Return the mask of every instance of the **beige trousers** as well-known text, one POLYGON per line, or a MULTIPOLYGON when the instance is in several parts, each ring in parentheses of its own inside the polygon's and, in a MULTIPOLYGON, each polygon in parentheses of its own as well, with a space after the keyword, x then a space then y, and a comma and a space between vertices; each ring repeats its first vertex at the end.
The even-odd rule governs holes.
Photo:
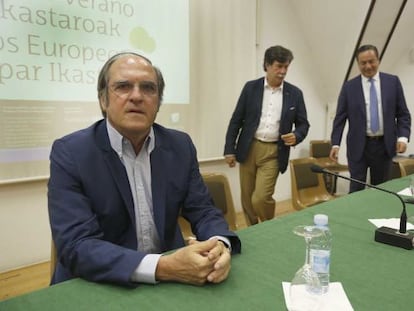
POLYGON ((276 182, 279 172, 279 168, 277 158, 277 143, 267 143, 253 140, 246 162, 240 163, 239 167, 241 194, 241 201, 248 226, 258 223, 258 220, 263 221, 271 219, 274 217, 276 203, 273 197, 276 182))

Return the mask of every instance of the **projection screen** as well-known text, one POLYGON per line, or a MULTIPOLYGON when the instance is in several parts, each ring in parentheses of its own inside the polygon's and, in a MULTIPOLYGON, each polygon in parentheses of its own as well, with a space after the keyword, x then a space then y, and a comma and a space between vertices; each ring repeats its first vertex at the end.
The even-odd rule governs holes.
POLYGON ((101 118, 96 95, 96 79, 101 66, 110 56, 120 51, 134 51, 147 57, 161 69, 168 84, 165 94, 163 104, 189 104, 189 16, 188 0, 141 0, 119 1, 91 0, 60 0, 56 1, 40 0, 0 0, 0 181, 24 179, 48 175, 49 165, 48 157, 53 140, 75 130, 82 128, 101 118))

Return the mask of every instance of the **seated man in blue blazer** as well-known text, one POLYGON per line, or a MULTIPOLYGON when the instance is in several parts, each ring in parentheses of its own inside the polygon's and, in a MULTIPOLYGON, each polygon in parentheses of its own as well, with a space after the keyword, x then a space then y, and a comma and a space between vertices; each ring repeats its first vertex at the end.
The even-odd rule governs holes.
POLYGON ((231 253, 240 253, 241 243, 235 233, 231 232, 220 210, 215 207, 200 174, 195 148, 188 134, 162 127, 154 122, 162 100, 164 85, 162 74, 149 60, 140 55, 126 52, 118 54, 110 58, 103 67, 98 78, 98 98, 104 118, 89 127, 54 141, 50 157, 50 178, 48 186, 48 207, 53 240, 57 250, 58 261, 52 280, 52 284, 77 277, 96 282, 108 282, 132 287, 140 283, 154 283, 162 281, 172 281, 200 285, 207 282, 218 283, 226 279, 230 270, 231 253), (186 246, 178 224, 178 218, 180 214, 189 221, 197 240, 186 246))

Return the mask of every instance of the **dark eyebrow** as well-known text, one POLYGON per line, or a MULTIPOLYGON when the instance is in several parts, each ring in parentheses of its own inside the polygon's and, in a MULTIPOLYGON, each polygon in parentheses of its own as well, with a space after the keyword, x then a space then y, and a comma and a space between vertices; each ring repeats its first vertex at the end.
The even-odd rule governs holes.
POLYGON ((140 83, 155 85, 156 86, 157 85, 156 82, 148 80, 145 80, 138 83, 142 84, 140 83))
POLYGON ((117 80, 119 81, 115 81, 112 83, 117 84, 132 83, 128 80, 117 80))

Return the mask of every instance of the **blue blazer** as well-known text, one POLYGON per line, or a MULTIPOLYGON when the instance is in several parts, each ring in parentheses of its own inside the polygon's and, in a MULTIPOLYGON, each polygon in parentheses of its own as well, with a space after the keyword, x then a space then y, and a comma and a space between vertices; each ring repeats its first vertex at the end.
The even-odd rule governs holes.
MULTIPOLYGON (((259 125, 261 115, 264 87, 264 77, 247 82, 242 91, 228 126, 224 150, 224 155, 229 154, 235 154, 238 162, 244 162, 247 156, 256 131, 259 125)), ((307 118, 307 114, 302 91, 295 86, 287 82, 284 82, 283 91, 283 100, 279 133, 282 135, 292 132, 293 125, 295 125, 294 133, 296 137, 296 143, 298 144, 304 140, 308 132, 310 126, 307 118)), ((285 172, 288 164, 290 147, 285 145, 280 137, 278 143, 278 159, 279 169, 281 173, 285 172)))
MULTIPOLYGON (((333 124, 331 139, 332 145, 340 145, 345 124, 347 120, 349 121, 347 139, 347 158, 356 161, 360 160, 363 156, 366 139, 367 117, 366 107, 362 85, 362 77, 360 75, 344 83, 339 96, 336 114, 333 124)), ((385 147, 389 157, 392 158, 396 153, 396 142, 398 137, 410 137, 411 120, 410 113, 407 107, 401 83, 397 76, 380 72, 381 96, 385 147)))
MULTIPOLYGON (((133 200, 126 171, 116 152, 111 148, 105 120, 101 120, 90 127, 54 141, 50 157, 50 178, 48 186, 48 208, 53 239, 57 249, 58 263, 52 280, 52 284, 76 277, 98 282, 108 282, 132 286, 136 285, 128 279, 146 254, 137 250, 137 242, 133 200)), ((234 233, 230 232, 220 210, 214 207, 210 196, 200 174, 195 148, 189 136, 184 133, 167 129, 154 123, 155 147, 150 156, 151 162, 152 193, 154 218, 162 246, 162 251, 168 251, 184 246, 184 241, 176 219, 181 213, 192 225, 192 230, 199 240, 205 240, 215 235, 225 236, 229 238, 234 252, 240 252, 240 241, 234 233)))

